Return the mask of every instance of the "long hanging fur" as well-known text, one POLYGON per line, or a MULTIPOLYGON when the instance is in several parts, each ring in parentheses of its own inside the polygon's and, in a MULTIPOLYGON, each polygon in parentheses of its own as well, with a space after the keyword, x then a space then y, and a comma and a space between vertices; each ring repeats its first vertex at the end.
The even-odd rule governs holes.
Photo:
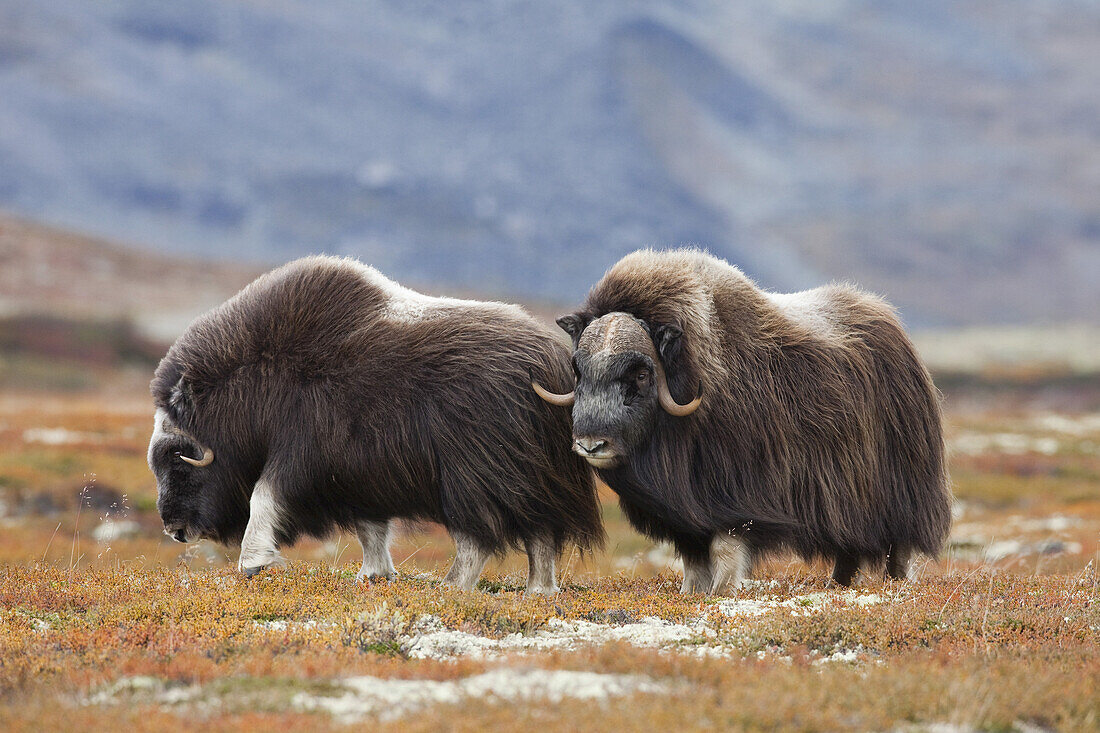
POLYGON ((690 418, 676 418, 660 412, 648 449, 631 453, 624 466, 597 472, 619 494, 624 512, 641 532, 674 542, 683 554, 705 557, 713 534, 734 531, 757 552, 786 548, 806 557, 880 561, 891 553, 916 550, 935 556, 949 534, 951 495, 946 471, 939 395, 892 308, 881 299, 844 284, 788 295, 764 292, 735 267, 697 250, 644 251, 624 257, 594 286, 577 315, 583 325, 610 312, 624 311, 647 322, 652 330, 673 323, 684 330, 678 351, 661 354, 674 398, 685 403, 702 388, 703 404, 690 418))
POLYGON ((151 389, 157 407, 164 408, 177 426, 219 456, 205 471, 219 476, 226 490, 218 497, 221 526, 213 529, 224 542, 239 541, 248 518, 248 496, 260 476, 277 488, 284 512, 277 541, 287 545, 301 535, 322 536, 339 527, 352 532, 360 520, 412 519, 434 521, 473 537, 485 550, 500 553, 532 536, 551 536, 559 549, 567 541, 587 549, 603 542, 593 476, 584 461, 570 452, 570 416, 542 402, 529 388, 531 374, 551 385, 566 385, 570 379, 568 352, 545 327, 514 305, 428 298, 403 288, 355 261, 315 256, 296 261, 263 276, 221 306, 196 320, 172 347, 157 369, 151 389))

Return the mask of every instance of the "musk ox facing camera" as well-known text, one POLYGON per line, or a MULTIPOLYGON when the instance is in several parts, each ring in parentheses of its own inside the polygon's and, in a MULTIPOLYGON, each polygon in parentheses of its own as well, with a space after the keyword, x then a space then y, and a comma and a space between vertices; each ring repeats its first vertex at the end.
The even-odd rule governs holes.
POLYGON ((754 555, 789 548, 805 558, 822 557, 835 561, 833 580, 848 586, 861 564, 884 564, 890 577, 905 578, 913 551, 936 555, 948 535, 951 514, 938 393, 892 308, 881 299, 849 286, 835 285, 788 295, 763 291, 735 267, 697 250, 664 251, 638 251, 623 258, 593 287, 580 311, 558 320, 574 341, 575 389, 557 394, 535 381, 534 390, 552 405, 572 406, 574 449, 619 496, 624 513, 639 532, 674 544, 685 564, 682 592, 722 593, 736 586, 749 570, 754 555))

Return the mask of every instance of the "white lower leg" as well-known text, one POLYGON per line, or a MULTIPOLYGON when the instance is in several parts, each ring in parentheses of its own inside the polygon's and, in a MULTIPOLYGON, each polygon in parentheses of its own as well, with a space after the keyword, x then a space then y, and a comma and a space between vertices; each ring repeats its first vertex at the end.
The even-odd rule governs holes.
POLYGON ((278 551, 275 535, 279 519, 279 510, 275 500, 273 487, 266 481, 262 479, 256 485, 250 499, 250 513, 242 541, 238 569, 247 576, 251 576, 274 564, 285 564, 285 560, 278 551))
POLYGON ((557 554, 553 542, 547 538, 540 537, 527 540, 526 547, 529 564, 529 569, 526 592, 532 594, 553 595, 560 590, 556 583, 556 564, 557 554))
POLYGON ((456 559, 442 581, 463 590, 473 590, 489 558, 490 554, 481 549, 472 538, 459 532, 451 532, 456 548, 456 559))
POLYGON ((680 591, 682 594, 699 593, 709 593, 712 585, 712 571, 710 561, 706 559, 690 558, 683 558, 684 576, 680 591))
POLYGON ((727 594, 737 591, 742 580, 747 577, 751 567, 751 556, 747 544, 738 537, 725 533, 718 533, 712 541, 711 548, 712 582, 709 592, 713 594, 727 594))
POLYGON ((382 578, 389 580, 395 579, 397 574, 393 564, 389 548, 392 537, 392 522, 361 521, 357 527, 357 535, 362 547, 363 553, 362 567, 357 575, 357 580, 361 581, 367 579, 372 580, 382 578))

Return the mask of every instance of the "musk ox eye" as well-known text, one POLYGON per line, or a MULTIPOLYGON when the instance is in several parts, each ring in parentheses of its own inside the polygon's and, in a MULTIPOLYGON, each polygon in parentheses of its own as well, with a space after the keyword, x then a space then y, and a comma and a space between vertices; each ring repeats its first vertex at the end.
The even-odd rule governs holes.
POLYGON ((633 403, 638 396, 648 394, 651 383, 651 372, 647 369, 642 368, 632 374, 627 373, 620 378, 620 382, 622 387, 624 405, 629 405, 633 403))
POLYGON ((173 452, 173 456, 177 458, 181 457, 182 456, 182 452, 177 450, 173 452))

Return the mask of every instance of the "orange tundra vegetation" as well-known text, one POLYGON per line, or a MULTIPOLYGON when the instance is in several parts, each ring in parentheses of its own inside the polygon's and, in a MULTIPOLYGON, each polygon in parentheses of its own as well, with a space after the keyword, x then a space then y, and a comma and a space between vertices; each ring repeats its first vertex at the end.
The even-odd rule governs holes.
POLYGON ((0 392, 0 728, 12 731, 85 728, 147 730, 199 725, 210 730, 323 730, 366 725, 383 730, 581 729, 918 730, 945 724, 952 730, 1096 730, 1100 723, 1100 583, 1097 577, 1100 500, 1100 421, 1092 414, 974 411, 949 413, 956 514, 949 550, 939 562, 917 565, 913 582, 884 581, 871 572, 854 591, 826 587, 824 566, 811 567, 785 557, 771 558, 733 597, 680 596, 677 560, 629 529, 609 491, 603 495, 608 550, 589 557, 567 552, 561 563, 563 591, 550 599, 523 596, 524 560, 515 553, 492 565, 474 593, 439 585, 451 548, 445 534, 432 527, 408 527, 393 548, 401 577, 395 582, 355 583, 358 549, 349 537, 302 543, 288 553, 292 564, 246 580, 234 569, 235 551, 205 544, 183 547, 162 536, 152 478, 144 464, 152 410, 131 384, 73 396, 0 392), (526 683, 521 695, 502 685, 508 678, 550 680, 550 672, 577 674, 565 685, 526 683), (370 691, 395 681, 409 683, 381 702, 370 691))

